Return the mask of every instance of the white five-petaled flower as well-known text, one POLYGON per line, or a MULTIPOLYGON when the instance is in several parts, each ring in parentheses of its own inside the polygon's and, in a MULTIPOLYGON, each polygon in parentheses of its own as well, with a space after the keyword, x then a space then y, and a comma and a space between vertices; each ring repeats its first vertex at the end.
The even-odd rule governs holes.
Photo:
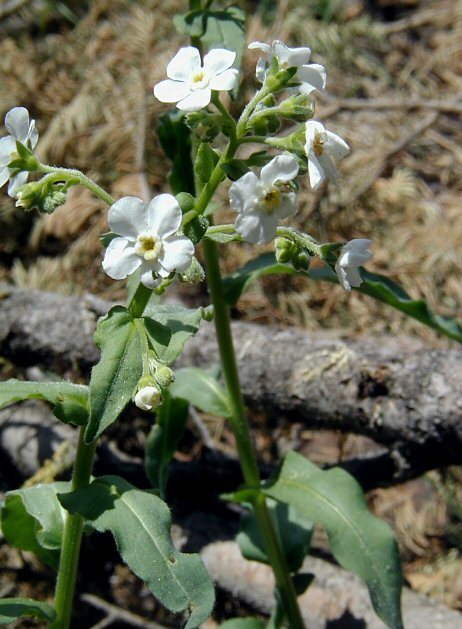
POLYGON ((370 239, 353 239, 343 246, 338 259, 336 263, 335 268, 340 284, 346 291, 351 291, 351 287, 358 287, 362 284, 362 279, 359 272, 359 267, 371 258, 372 254, 369 248, 372 242, 370 239))
POLYGON ((8 112, 5 117, 5 125, 10 135, 4 137, 0 139, 0 188, 9 180, 8 195, 15 198, 18 188, 27 182, 28 176, 28 172, 20 172, 12 178, 8 164, 18 157, 16 143, 18 141, 33 151, 38 141, 38 132, 35 126, 35 121, 29 119, 29 114, 27 109, 23 107, 15 107, 8 112))
POLYGON ((319 122, 310 120, 306 123, 305 144, 305 151, 308 158, 308 168, 310 184, 313 189, 317 189, 326 178, 334 181, 338 178, 338 173, 333 162, 332 158, 340 159, 349 153, 349 145, 339 136, 328 130, 319 122))
POLYGON ((180 206, 171 194, 161 194, 154 198, 146 205, 141 199, 134 197, 123 197, 111 206, 108 215, 109 228, 119 235, 108 244, 102 264, 106 273, 113 279, 124 279, 140 267, 141 273, 141 282, 149 288, 156 288, 160 283, 159 278, 165 278, 175 271, 186 271, 191 263, 194 252, 194 245, 187 237, 175 235, 181 224, 182 216, 180 206))
POLYGON ((299 168, 297 160, 290 153, 277 156, 261 169, 260 178, 253 172, 247 173, 232 184, 229 191, 230 205, 238 214, 235 224, 236 231, 248 242, 256 244, 262 244, 270 241, 275 235, 278 223, 282 219, 292 216, 296 213, 296 194, 290 190, 290 182, 297 176, 299 168))
POLYGON ((161 401, 161 394, 158 388, 154 386, 145 386, 136 393, 134 400, 136 406, 142 410, 148 411, 160 405, 161 401))
POLYGON ((169 103, 177 103, 177 109, 189 112, 201 110, 211 102, 212 90, 223 91, 228 91, 233 89, 236 83, 238 71, 232 67, 237 53, 224 49, 212 49, 204 57, 203 66, 198 49, 190 46, 180 49, 167 66, 167 79, 154 86, 154 94, 159 101, 169 103))
POLYGON ((262 51, 263 55, 258 61, 256 68, 256 76, 260 83, 264 81, 269 66, 273 57, 277 58, 280 70, 284 70, 293 67, 298 68, 293 80, 301 83, 297 91, 308 94, 316 89, 320 90, 326 88, 326 72, 324 67, 319 64, 308 64, 311 52, 309 47, 291 48, 287 46, 279 40, 275 40, 271 45, 261 42, 254 42, 249 45, 249 49, 258 49, 262 51))

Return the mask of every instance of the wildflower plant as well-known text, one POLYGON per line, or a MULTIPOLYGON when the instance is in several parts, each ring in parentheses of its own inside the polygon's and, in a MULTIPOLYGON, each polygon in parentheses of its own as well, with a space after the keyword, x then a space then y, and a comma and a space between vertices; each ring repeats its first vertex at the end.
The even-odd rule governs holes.
MULTIPOLYGON (((262 53, 256 67, 257 90, 236 120, 222 101, 222 93, 238 90, 238 66, 244 39, 243 16, 236 8, 214 11, 211 2, 194 1, 189 12, 174 21, 191 42, 178 51, 166 68, 167 78, 154 86, 154 97, 177 106, 159 119, 159 139, 172 162, 171 193, 158 194, 147 204, 132 195, 117 200, 79 171, 42 164, 33 153, 39 136, 25 108, 15 108, 6 115, 7 136, 0 140, 0 177, 21 208, 48 213, 64 203, 69 187, 81 184, 107 204, 110 232, 103 235, 103 269, 113 280, 127 279, 128 304, 115 306, 98 322, 94 341, 102 354, 87 386, 64 381, 40 382, 8 381, 0 385, 0 406, 35 397, 50 402, 58 419, 79 428, 79 438, 72 480, 7 492, 2 511, 2 532, 12 544, 34 552, 58 573, 54 605, 26 599, 1 599, 0 618, 4 623, 23 614, 35 615, 56 629, 66 629, 70 623, 82 533, 111 531, 123 559, 168 610, 188 614, 186 628, 198 627, 208 618, 214 606, 214 588, 199 555, 180 553, 170 538, 171 516, 164 499, 169 465, 185 426, 189 404, 226 418, 234 431, 244 484, 224 499, 241 504, 246 511, 238 541, 244 556, 271 565, 275 576, 275 609, 269 626, 304 627, 297 597, 309 586, 312 576, 300 572, 316 522, 326 529, 334 557, 366 582, 377 614, 392 629, 402 628, 400 607, 401 571, 397 546, 389 527, 369 512, 357 481, 340 468, 323 470, 296 452, 288 452, 276 476, 261 480, 241 389, 230 323, 230 308, 252 281, 269 273, 301 274, 311 281, 322 279, 339 283, 346 291, 357 289, 389 304, 450 337, 462 341, 462 332, 455 322, 433 314, 423 301, 412 300, 400 287, 361 268, 372 256, 369 239, 322 243, 289 225, 297 210, 297 182, 307 176, 312 189, 337 178, 338 161, 350 150, 345 141, 313 119, 315 91, 326 87, 326 74, 322 65, 309 63, 310 48, 291 48, 279 41, 249 45, 262 53), (157 417, 147 443, 146 468, 153 489, 142 491, 118 476, 92 477, 93 460, 98 439, 130 403, 157 417), (217 379, 215 370, 175 369, 173 364, 202 322, 214 320, 221 363, 221 377, 217 379), (218 251, 229 242, 274 243, 274 253, 263 253, 228 278, 222 278, 218 251), (174 282, 207 281, 212 306, 193 310, 159 302, 159 297, 174 282), (229 179, 229 206, 237 213, 234 224, 215 224, 213 213, 215 193, 229 179), (205 269, 195 256, 200 245, 205 269), (31 171, 42 178, 25 183, 31 171), (315 256, 321 262, 313 270, 309 264, 315 256), (240 149, 260 145, 252 154, 240 149), (216 42, 217 31, 224 41, 216 42)), ((249 626, 261 627, 260 621, 249 621, 249 626)))

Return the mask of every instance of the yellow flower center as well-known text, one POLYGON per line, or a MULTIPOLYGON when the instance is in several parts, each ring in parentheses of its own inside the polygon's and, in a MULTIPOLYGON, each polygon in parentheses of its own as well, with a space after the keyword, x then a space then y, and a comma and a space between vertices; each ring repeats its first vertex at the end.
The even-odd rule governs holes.
POLYGON ((151 234, 147 233, 142 233, 137 237, 137 241, 135 247, 136 253, 148 261, 154 260, 158 259, 162 251, 162 242, 151 234))
POLYGON ((263 198, 263 203, 264 209, 268 212, 272 212, 275 208, 279 206, 281 202, 281 191, 275 187, 265 193, 265 195, 263 198))
POLYGON ((313 143, 313 148, 315 155, 319 157, 323 154, 324 148, 324 140, 319 132, 316 131, 313 143))
POLYGON ((207 74, 203 68, 194 73, 191 78, 191 82, 190 86, 191 90, 195 90, 200 89, 207 87, 209 78, 207 74))

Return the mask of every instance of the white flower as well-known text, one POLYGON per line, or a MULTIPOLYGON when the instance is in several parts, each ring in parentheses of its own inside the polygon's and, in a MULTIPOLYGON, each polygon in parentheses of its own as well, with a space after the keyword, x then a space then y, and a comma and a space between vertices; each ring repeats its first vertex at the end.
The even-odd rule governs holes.
POLYGON ((305 151, 308 158, 308 167, 310 184, 313 189, 317 189, 326 178, 334 181, 338 178, 338 173, 333 162, 332 158, 338 159, 344 157, 349 151, 349 146, 344 140, 334 133, 324 128, 321 123, 314 121, 309 121, 306 123, 305 144, 305 151))
POLYGON ((351 287, 358 287, 362 284, 362 279, 359 272, 359 267, 373 257, 369 248, 372 242, 370 239, 353 239, 343 246, 336 264, 335 269, 341 286, 347 291, 351 291, 351 287))
POLYGON ((161 394, 158 388, 154 386, 145 386, 136 393, 134 400, 136 406, 142 410, 148 411, 160 405, 161 401, 161 394))
POLYGON ((301 84, 297 89, 297 91, 308 94, 316 89, 320 90, 326 88, 326 72, 324 67, 319 64, 308 64, 311 53, 310 48, 306 47, 294 48, 290 48, 280 41, 276 39, 271 45, 260 42, 254 42, 249 45, 249 49, 258 49, 263 52, 263 56, 258 61, 256 69, 256 76, 260 83, 264 81, 269 66, 273 57, 277 58, 280 70, 284 70, 294 66, 298 69, 293 79, 301 84))
POLYGON ((239 213, 235 225, 236 231, 248 242, 256 244, 262 244, 270 241, 275 235, 279 220, 294 215, 297 211, 295 193, 290 191, 289 183, 297 176, 299 168, 297 160, 291 154, 287 153, 276 157, 261 169, 260 178, 254 172, 249 172, 232 184, 229 191, 231 207, 239 213))
POLYGON ((231 68, 237 53, 224 49, 213 49, 204 56, 204 62, 202 66, 199 51, 194 47, 185 47, 180 49, 167 66, 167 73, 168 79, 161 82, 154 86, 154 94, 159 101, 169 103, 177 103, 177 109, 189 112, 201 110, 211 102, 212 90, 223 91, 228 91, 234 88, 238 74, 238 70, 231 68))
POLYGON ((4 137, 0 139, 0 188, 9 180, 8 195, 14 198, 19 187, 26 183, 28 176, 28 172, 21 172, 11 178, 11 171, 6 165, 18 157, 16 143, 18 141, 33 151, 38 141, 38 132, 35 126, 35 121, 29 119, 29 114, 27 109, 23 107, 15 107, 8 112, 5 117, 5 125, 10 135, 4 137))
POLYGON ((162 194, 152 199, 147 206, 141 199, 134 197, 123 197, 111 206, 108 215, 109 228, 119 235, 107 247, 102 265, 106 273, 113 279, 124 279, 140 267, 141 273, 141 282, 149 288, 156 288, 160 282, 159 278, 165 278, 175 271, 185 271, 190 266, 194 252, 194 245, 187 237, 175 235, 180 226, 182 218, 181 209, 175 198, 169 194, 162 194))

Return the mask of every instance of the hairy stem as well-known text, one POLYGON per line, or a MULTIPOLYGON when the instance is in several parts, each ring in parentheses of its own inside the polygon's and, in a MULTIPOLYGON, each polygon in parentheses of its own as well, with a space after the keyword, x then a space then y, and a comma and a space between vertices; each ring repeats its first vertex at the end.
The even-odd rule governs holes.
POLYGON ((91 192, 110 206, 114 204, 114 199, 102 188, 92 180, 78 170, 74 169, 62 168, 50 166, 44 164, 40 164, 39 170, 43 173, 52 175, 56 175, 56 180, 68 181, 71 180, 84 186, 91 192))
MULTIPOLYGON (((58 574, 55 592, 55 608, 57 616, 52 625, 52 629, 68 629, 70 624, 81 544, 84 522, 82 515, 66 513, 58 574)), ((71 491, 87 486, 90 481, 96 442, 89 445, 85 443, 84 435, 85 427, 81 427, 80 431, 75 464, 71 485, 71 491)))

